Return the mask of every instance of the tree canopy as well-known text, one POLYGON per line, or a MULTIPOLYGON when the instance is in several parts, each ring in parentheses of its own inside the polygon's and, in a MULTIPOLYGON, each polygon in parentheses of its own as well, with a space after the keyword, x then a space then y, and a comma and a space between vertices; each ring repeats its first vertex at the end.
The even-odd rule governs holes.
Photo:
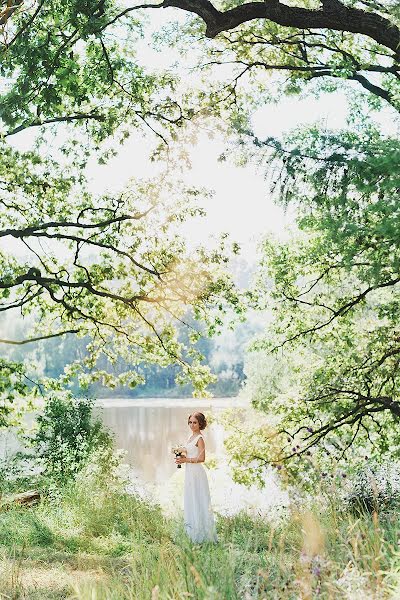
MULTIPOLYGON (((342 458, 356 439, 378 454, 386 451, 397 452, 396 424, 400 415, 398 392, 399 362, 399 204, 398 200, 400 152, 398 141, 373 130, 362 138, 348 131, 325 136, 319 131, 309 131, 293 138, 294 148, 287 161, 281 188, 282 197, 289 196, 288 201, 302 197, 298 210, 299 233, 289 242, 278 245, 271 240, 266 241, 263 248, 264 257, 260 277, 272 281, 271 307, 276 316, 266 338, 256 341, 255 348, 274 357, 270 363, 270 380, 266 372, 255 386, 255 404, 280 416, 282 451, 278 462, 290 457, 305 455, 322 441, 327 453, 342 458)), ((263 285, 261 295, 269 293, 263 285)))

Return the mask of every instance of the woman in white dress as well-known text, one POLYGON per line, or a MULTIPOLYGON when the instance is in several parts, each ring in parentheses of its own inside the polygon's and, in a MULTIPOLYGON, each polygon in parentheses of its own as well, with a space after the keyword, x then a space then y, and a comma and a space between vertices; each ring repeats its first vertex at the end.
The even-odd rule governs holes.
POLYGON ((217 536, 212 508, 208 481, 206 472, 202 464, 205 460, 205 443, 201 431, 204 430, 207 424, 204 414, 199 412, 195 412, 188 417, 188 424, 192 433, 186 444, 187 452, 187 456, 178 457, 175 461, 179 464, 186 463, 185 472, 184 503, 184 519, 186 532, 191 540, 196 543, 208 541, 217 542, 217 536))

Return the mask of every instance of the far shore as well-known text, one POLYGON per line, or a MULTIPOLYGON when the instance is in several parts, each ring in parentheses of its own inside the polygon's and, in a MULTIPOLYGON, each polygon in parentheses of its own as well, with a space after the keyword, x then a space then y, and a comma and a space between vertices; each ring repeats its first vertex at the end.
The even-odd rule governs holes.
POLYGON ((96 400, 96 405, 105 408, 111 408, 136 406, 153 407, 166 407, 171 406, 175 407, 196 406, 204 408, 218 408, 245 407, 249 405, 249 400, 241 397, 226 397, 204 398, 195 398, 191 397, 185 398, 175 398, 158 397, 154 398, 101 398, 96 400))

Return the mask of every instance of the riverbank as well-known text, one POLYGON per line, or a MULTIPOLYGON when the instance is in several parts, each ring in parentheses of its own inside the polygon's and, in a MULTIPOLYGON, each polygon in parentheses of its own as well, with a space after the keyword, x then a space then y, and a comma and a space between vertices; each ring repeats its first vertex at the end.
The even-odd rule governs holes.
POLYGON ((276 522, 243 514, 217 518, 219 543, 192 546, 180 528, 180 515, 177 508, 176 517, 166 517, 159 507, 125 493, 119 485, 109 484, 87 472, 62 491, 53 490, 38 506, 31 508, 13 508, 0 514, 0 598, 39 600, 183 600, 189 598, 200 600, 292 600, 317 598, 339 600, 398 598, 400 594, 398 574, 400 526, 396 515, 354 516, 341 510, 333 496, 329 505, 321 501, 288 510, 286 518, 276 522))

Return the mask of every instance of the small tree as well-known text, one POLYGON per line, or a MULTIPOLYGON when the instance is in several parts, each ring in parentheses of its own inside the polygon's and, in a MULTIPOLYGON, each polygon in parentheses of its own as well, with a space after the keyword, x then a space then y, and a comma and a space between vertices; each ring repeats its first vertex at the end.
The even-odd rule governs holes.
POLYGON ((103 448, 109 448, 112 443, 112 436, 105 428, 99 418, 93 415, 93 401, 89 399, 79 399, 69 396, 53 396, 47 402, 43 413, 37 419, 38 428, 35 434, 30 440, 30 444, 36 452, 36 457, 42 466, 44 474, 59 482, 64 482, 72 478, 86 465, 89 458, 94 451, 103 448))

